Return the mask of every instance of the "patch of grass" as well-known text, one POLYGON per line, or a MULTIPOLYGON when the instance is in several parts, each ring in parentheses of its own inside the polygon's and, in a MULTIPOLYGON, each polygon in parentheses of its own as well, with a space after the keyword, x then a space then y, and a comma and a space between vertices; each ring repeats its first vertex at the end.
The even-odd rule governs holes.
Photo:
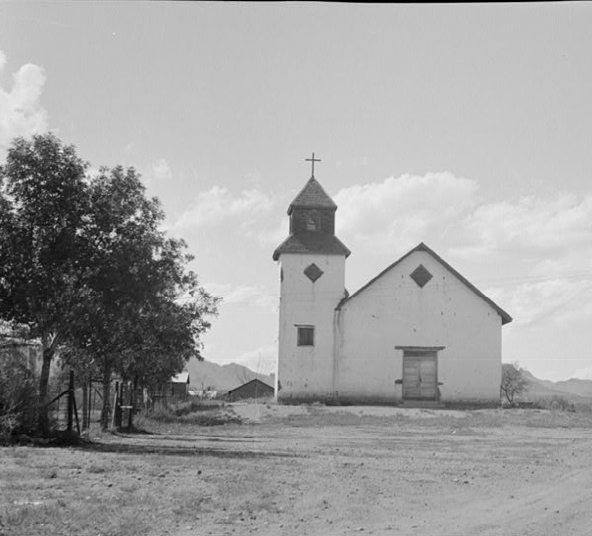
POLYGON ((93 474, 103 474, 107 472, 109 470, 104 466, 102 465, 92 464, 87 468, 87 472, 93 474))
POLYGON ((574 404, 570 402, 565 398, 558 395, 554 395, 550 397, 542 397, 535 401, 535 406, 541 409, 545 409, 575 412, 576 408, 574 404))
POLYGON ((220 409, 225 404, 210 400, 201 400, 193 397, 190 399, 176 404, 171 407, 172 412, 177 416, 182 416, 191 413, 209 411, 214 411, 220 409))
POLYGON ((54 479, 58 477, 58 473, 56 469, 50 467, 40 468, 39 474, 42 479, 54 479))
POLYGON ((25 460, 25 459, 29 458, 30 451, 31 450, 25 447, 13 447, 10 451, 12 458, 25 460))
POLYGON ((42 524, 55 523, 59 521, 61 508, 57 501, 52 500, 50 501, 23 501, 20 505, 18 502, 12 507, 6 509, 2 516, 0 514, 0 530, 3 526, 9 529, 23 529, 26 527, 32 527, 42 524))
POLYGON ((142 414, 136 418, 136 426, 147 430, 151 428, 151 424, 155 422, 160 423, 174 423, 203 426, 215 426, 234 423, 237 424, 241 423, 240 417, 234 413, 231 408, 219 403, 208 400, 190 400, 170 406, 162 406, 148 413, 142 414))

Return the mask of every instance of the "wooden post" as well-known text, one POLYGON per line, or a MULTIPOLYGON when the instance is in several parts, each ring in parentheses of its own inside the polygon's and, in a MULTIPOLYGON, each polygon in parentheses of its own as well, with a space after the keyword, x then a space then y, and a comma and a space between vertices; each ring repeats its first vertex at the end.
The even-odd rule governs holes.
POLYGON ((112 417, 112 428, 115 428, 117 425, 117 410, 119 403, 118 399, 119 393, 119 382, 116 382, 115 387, 114 399, 112 417))
POLYGON ((88 383, 88 399, 87 410, 88 410, 87 421, 90 429, 93 403, 93 386, 92 379, 90 379, 88 383))
POLYGON ((121 409, 122 404, 123 386, 123 382, 119 383, 118 381, 118 387, 116 387, 117 396, 116 400, 115 409, 115 428, 117 429, 121 428, 122 424, 122 407, 121 409))
POLYGON ((128 429, 131 431, 133 424, 133 415, 135 408, 135 393, 137 386, 137 377, 132 385, 130 382, 129 405, 130 407, 128 411, 128 429))
POLYGON ((74 400, 74 373, 71 369, 69 377, 68 399, 67 412, 67 431, 71 435, 73 427, 74 400))
POLYGON ((72 399, 73 401, 73 411, 76 422, 77 430, 77 434, 79 437, 81 432, 80 425, 80 424, 78 416, 78 411, 77 409, 75 396, 74 395, 72 399))
POLYGON ((88 383, 83 381, 82 390, 82 429, 84 430, 88 429, 89 425, 88 418, 88 383))

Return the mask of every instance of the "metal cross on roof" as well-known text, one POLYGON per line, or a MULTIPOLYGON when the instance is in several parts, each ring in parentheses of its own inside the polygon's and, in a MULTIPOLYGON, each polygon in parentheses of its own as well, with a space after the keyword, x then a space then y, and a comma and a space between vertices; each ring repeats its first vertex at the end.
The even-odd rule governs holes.
POLYGON ((315 155, 313 151, 312 156, 312 158, 310 159, 305 159, 305 161, 311 161, 312 163, 312 171, 311 178, 314 178, 314 166, 315 162, 319 162, 322 160, 318 159, 315 159, 315 155))

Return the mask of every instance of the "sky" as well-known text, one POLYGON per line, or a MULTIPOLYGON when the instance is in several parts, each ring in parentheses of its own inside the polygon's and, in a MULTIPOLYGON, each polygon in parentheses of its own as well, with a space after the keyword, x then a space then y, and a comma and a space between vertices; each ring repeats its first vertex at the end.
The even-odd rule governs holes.
POLYGON ((96 170, 102 166, 133 166, 141 173, 149 195, 159 197, 167 214, 165 225, 171 235, 185 239, 196 259, 192 265, 205 289, 225 299, 211 330, 203 337, 205 358, 218 363, 238 362, 264 373, 272 371, 277 353, 279 269, 271 254, 288 234, 287 206, 310 176, 310 153, 316 154, 315 176, 337 203, 336 235, 353 251, 346 264, 346 287, 352 293, 421 241, 429 246, 515 319, 503 328, 503 362, 517 362, 542 379, 592 378, 592 3, 406 5, 356 5, 316 3, 16 2, 0 3, 0 162, 13 138, 52 130, 96 170))

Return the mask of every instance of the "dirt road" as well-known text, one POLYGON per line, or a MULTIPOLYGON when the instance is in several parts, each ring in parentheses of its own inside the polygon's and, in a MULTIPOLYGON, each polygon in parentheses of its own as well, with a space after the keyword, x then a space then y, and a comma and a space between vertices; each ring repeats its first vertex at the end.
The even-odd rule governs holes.
MULTIPOLYGON (((39 524, 6 532, 1 534, 88 534, 97 535, 136 534, 188 536, 199 535, 340 535, 359 534, 392 535, 588 535, 592 532, 592 417, 563 413, 491 410, 459 412, 381 408, 342 408, 235 405, 234 410, 246 420, 242 425, 190 430, 173 425, 156 435, 103 438, 92 450, 55 450, 58 476, 26 496, 48 501, 57 488, 65 495, 92 497, 85 504, 101 502, 109 520, 100 527, 79 523, 77 532, 59 514, 40 531, 39 524), (66 468, 77 462, 80 472, 66 475, 66 468)), ((29 455, 29 467, 38 461, 29 455)))

